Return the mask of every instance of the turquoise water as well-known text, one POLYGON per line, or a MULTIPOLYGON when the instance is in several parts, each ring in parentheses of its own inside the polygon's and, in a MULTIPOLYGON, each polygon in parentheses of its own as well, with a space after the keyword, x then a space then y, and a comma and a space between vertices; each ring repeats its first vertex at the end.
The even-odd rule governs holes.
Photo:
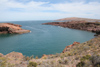
POLYGON ((40 25, 43 23, 50 22, 52 21, 16 21, 14 22, 14 21, 10 23, 14 23, 22 25, 22 28, 25 29, 31 30, 31 33, 21 34, 1 34, 0 37, 0 53, 6 54, 12 52, 12 51, 19 52, 20 52, 27 56, 31 56, 32 55, 40 57, 44 54, 54 54, 62 52, 62 51, 65 47, 66 46, 72 44, 74 41, 81 42, 81 43, 89 40, 92 38, 94 38, 94 34, 96 33, 93 33, 85 31, 78 30, 66 28, 63 28, 58 26, 44 25, 40 25))

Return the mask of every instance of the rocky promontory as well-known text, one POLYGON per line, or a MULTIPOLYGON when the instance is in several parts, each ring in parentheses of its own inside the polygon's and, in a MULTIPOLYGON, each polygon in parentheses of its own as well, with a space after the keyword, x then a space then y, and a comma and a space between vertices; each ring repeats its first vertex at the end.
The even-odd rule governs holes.
POLYGON ((30 32, 30 30, 26 30, 21 28, 21 25, 10 23, 0 23, 0 34, 7 34, 5 33, 14 34, 21 34, 30 32))
POLYGON ((98 35, 100 34, 100 22, 93 22, 79 21, 68 21, 66 22, 55 22, 43 23, 45 25, 51 25, 60 26, 66 28, 66 27, 69 28, 76 29, 89 31, 97 33, 95 34, 98 35))

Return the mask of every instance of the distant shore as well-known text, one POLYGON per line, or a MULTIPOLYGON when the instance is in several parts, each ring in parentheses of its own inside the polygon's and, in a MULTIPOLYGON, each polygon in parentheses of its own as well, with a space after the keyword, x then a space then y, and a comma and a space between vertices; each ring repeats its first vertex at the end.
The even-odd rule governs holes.
POLYGON ((66 22, 53 22, 43 23, 43 25, 49 25, 60 26, 66 28, 66 27, 69 28, 82 30, 89 31, 96 33, 96 35, 94 36, 96 36, 100 35, 100 22, 93 22, 79 21, 68 21, 66 22))

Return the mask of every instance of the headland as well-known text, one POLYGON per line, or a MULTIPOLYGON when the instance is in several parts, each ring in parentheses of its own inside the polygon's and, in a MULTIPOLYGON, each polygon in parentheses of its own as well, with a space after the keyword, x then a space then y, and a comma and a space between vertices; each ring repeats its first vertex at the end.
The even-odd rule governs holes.
POLYGON ((10 23, 0 23, 0 34, 8 34, 6 33, 13 34, 21 34, 30 32, 30 30, 26 30, 21 28, 21 25, 10 23))

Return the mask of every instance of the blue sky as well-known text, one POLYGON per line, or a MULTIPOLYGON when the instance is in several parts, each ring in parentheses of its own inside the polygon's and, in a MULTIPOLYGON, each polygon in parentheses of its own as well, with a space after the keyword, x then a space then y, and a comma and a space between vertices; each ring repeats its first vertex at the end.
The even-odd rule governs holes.
POLYGON ((62 18, 73 17, 78 17, 89 18, 100 19, 100 0, 0 0, 0 21, 14 21, 29 20, 53 20, 62 18))

